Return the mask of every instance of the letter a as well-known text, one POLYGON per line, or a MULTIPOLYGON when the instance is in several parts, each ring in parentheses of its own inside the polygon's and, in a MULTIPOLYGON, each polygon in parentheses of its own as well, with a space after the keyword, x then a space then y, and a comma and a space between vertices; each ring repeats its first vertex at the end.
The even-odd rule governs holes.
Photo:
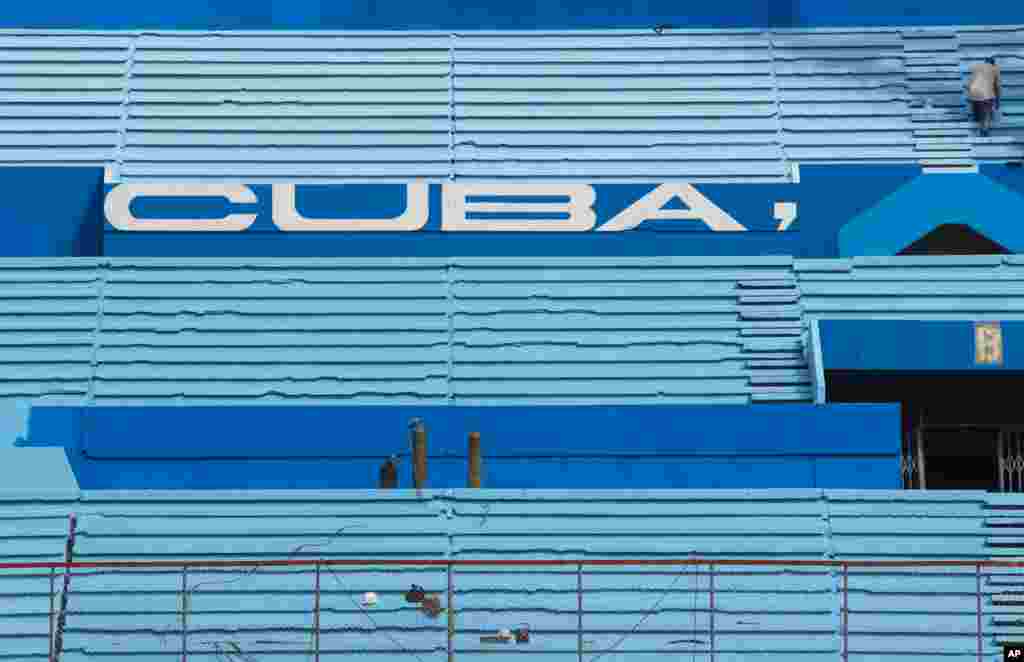
POLYGON ((662 184, 600 227, 597 231, 622 231, 632 229, 649 220, 701 220, 713 231, 747 231, 746 227, 742 225, 689 184, 662 184), (662 209, 673 197, 678 197, 687 205, 688 209, 662 209))
POLYGON ((401 215, 391 218, 352 219, 340 218, 306 218, 297 211, 296 203, 295 184, 273 184, 273 221, 279 229, 287 231, 325 231, 329 232, 384 231, 419 231, 427 222, 429 214, 429 185, 425 182, 412 182, 406 185, 407 199, 406 209, 401 215))

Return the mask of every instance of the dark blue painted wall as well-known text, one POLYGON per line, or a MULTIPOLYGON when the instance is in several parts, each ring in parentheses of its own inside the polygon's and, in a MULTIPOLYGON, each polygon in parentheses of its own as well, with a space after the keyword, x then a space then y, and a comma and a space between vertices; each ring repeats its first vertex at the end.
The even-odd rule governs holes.
POLYGON ((894 371, 907 372, 934 371, 940 372, 985 371, 1024 372, 1024 352, 1018 351, 1024 341, 1024 322, 1015 321, 1001 322, 1003 345, 1003 361, 1001 365, 975 364, 975 323, 968 321, 858 320, 821 320, 820 325, 824 370, 894 371))
POLYGON ((960 0, 796 0, 794 14, 795 26, 860 26, 911 25, 988 25, 1024 23, 1024 3, 973 3, 960 0))
POLYGON ((102 228, 103 168, 48 167, 30 168, 0 168, 0 218, 4 234, 0 246, 0 257, 40 257, 101 256, 102 228))
POLYGON ((464 407, 37 407, 32 410, 28 438, 18 445, 64 446, 80 486, 87 489, 374 488, 380 464, 389 453, 402 456, 401 487, 411 486, 407 421, 420 416, 429 428, 430 488, 466 486, 466 438, 470 431, 482 432, 487 488, 761 488, 774 487, 899 488, 900 417, 898 405, 778 405, 774 406, 464 407))
MULTIPOLYGON (((1024 170, 1003 165, 984 165, 980 174, 924 175, 916 165, 834 165, 802 167, 799 184, 732 184, 698 185, 700 192, 750 230, 746 232, 712 232, 700 221, 654 221, 625 232, 542 233, 440 232, 440 187, 431 187, 431 218, 423 230, 412 232, 280 232, 270 221, 270 186, 252 185, 260 201, 255 205, 237 205, 236 211, 256 211, 256 222, 245 232, 122 232, 103 222, 102 201, 105 189, 100 168, 0 168, 0 214, 6 230, 0 256, 40 256, 99 255, 145 257, 357 256, 590 255, 790 255, 803 258, 894 254, 953 217, 1015 253, 1024 252, 1024 233, 1016 220, 1024 211, 1024 170), (797 204, 797 219, 787 230, 779 233, 773 212, 775 201, 797 204)), ((299 209, 311 217, 349 214, 371 218, 399 214, 405 205, 405 193, 401 184, 343 187, 299 187, 299 209)), ((230 209, 226 201, 207 198, 189 202, 140 198, 131 208, 142 217, 218 217, 230 209)), ((595 185, 599 226, 652 188, 655 184, 595 185)))
MULTIPOLYGON (((259 202, 254 205, 231 205, 224 199, 200 199, 139 198, 131 209, 140 218, 218 218, 232 212, 258 214, 252 226, 243 232, 152 232, 120 231, 105 222, 104 245, 106 256, 274 256, 376 256, 635 255, 784 255, 815 258, 839 256, 839 230, 848 221, 922 175, 919 165, 843 165, 803 167, 799 183, 771 184, 701 184, 695 188, 746 228, 746 232, 714 232, 699 220, 652 221, 622 232, 441 232, 441 187, 433 184, 430 193, 430 219, 422 230, 411 232, 281 232, 271 220, 271 186, 250 185, 259 202), (797 206, 797 219, 786 231, 778 231, 779 221, 774 218, 775 202, 790 202, 797 206)), ((295 194, 300 212, 311 217, 389 218, 399 214, 405 209, 404 185, 352 185, 348 186, 299 186, 295 194)), ((595 184, 597 228, 652 190, 658 183, 644 184, 595 184)), ((891 224, 878 223, 866 228, 873 233, 892 232, 891 224)), ((665 208, 683 206, 675 198, 665 208)))
POLYGON ((951 0, 721 0, 714 2, 681 2, 670 0, 637 0, 633 2, 566 0, 557 3, 540 0, 512 3, 491 0, 472 2, 369 0, 334 2, 327 0, 179 0, 173 3, 139 2, 116 0, 104 3, 90 3, 73 0, 54 0, 32 3, 6 3, 0 18, 0 27, 95 29, 154 28, 171 29, 320 29, 343 30, 389 29, 522 29, 646 28, 665 23, 682 27, 775 27, 845 25, 923 25, 1024 23, 1024 7, 1019 3, 968 3, 951 0))
POLYGON ((326 0, 183 0, 173 3, 144 3, 122 0, 98 4, 63 0, 40 3, 8 3, 0 20, 0 27, 30 27, 96 29, 140 28, 187 29, 271 29, 390 30, 471 29, 648 28, 661 24, 714 27, 743 26, 787 26, 793 24, 793 0, 721 0, 715 3, 698 3, 669 0, 638 0, 630 2, 567 0, 552 2, 540 0, 512 3, 485 0, 474 2, 379 0, 354 0, 345 3, 326 0))

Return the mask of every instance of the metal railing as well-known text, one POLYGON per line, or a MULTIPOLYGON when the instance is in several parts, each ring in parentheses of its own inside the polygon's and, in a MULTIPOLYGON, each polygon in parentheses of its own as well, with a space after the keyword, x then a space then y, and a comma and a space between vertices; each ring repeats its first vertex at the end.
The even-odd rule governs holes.
MULTIPOLYGON (((1002 637, 997 618, 986 629, 984 602, 1004 595, 1022 614, 1005 622, 1007 631, 1024 622, 1024 571, 1024 560, 809 560, 694 558, 671 559, 358 559, 136 560, 0 563, 0 591, 19 616, 47 617, 48 660, 58 662, 69 641, 121 632, 121 640, 95 643, 88 648, 130 653, 134 632, 156 633, 162 651, 180 654, 180 661, 211 652, 226 660, 258 662, 261 654, 302 653, 310 660, 368 652, 395 652, 420 661, 444 653, 449 661, 511 645, 516 652, 573 653, 579 662, 595 662, 611 654, 672 652, 691 654, 715 662, 717 654, 742 652, 741 637, 750 638, 750 651, 765 653, 763 635, 837 636, 836 646, 821 648, 824 658, 850 659, 852 637, 873 637, 880 613, 922 620, 935 613, 958 618, 959 625, 937 627, 935 641, 951 642, 956 653, 990 659, 1002 637), (48 613, 28 612, 18 608, 18 598, 40 597, 42 592, 5 590, 5 580, 48 582, 48 613), (744 629, 737 614, 772 615, 779 622, 763 623, 764 629, 744 629), (851 594, 863 603, 880 595, 903 596, 903 603, 850 605, 851 594), (123 616, 167 618, 159 628, 141 619, 136 626, 123 624, 123 616), (663 613, 674 617, 677 627, 643 625, 663 613), (203 596, 217 596, 221 603, 237 601, 236 609, 201 604, 203 596), (933 607, 929 603, 953 598, 970 608, 933 607), (98 597, 118 602, 117 609, 89 607, 98 597), (391 642, 386 651, 366 644, 375 636, 391 642), (248 628, 236 619, 257 614, 263 621, 248 628), (223 632, 252 633, 248 643, 227 637, 223 632), (308 625, 287 623, 288 615, 308 615, 308 625), (275 579, 253 589, 244 580, 258 577, 275 579), (760 611, 749 604, 766 598, 776 601, 760 611), (308 601, 308 608, 286 607, 297 598, 308 601), (102 622, 105 616, 122 618, 122 625, 102 622), (132 602, 145 601, 145 607, 132 613, 132 602), (57 590, 60 578, 72 593, 57 590), (348 617, 366 618, 362 628, 348 617), (985 583, 1007 588, 982 590, 985 583), (631 637, 646 641, 624 646, 631 637), (678 616, 691 617, 685 628, 678 616), (527 613, 534 622, 516 620, 527 613), (174 599, 160 607, 161 596, 174 599), (96 580, 109 584, 97 591, 96 580), (494 607, 504 598, 508 608, 494 607), (646 606, 621 605, 631 600, 646 606), (339 633, 350 637, 340 645, 339 633), (973 652, 964 647, 973 638, 973 652), (694 584, 678 585, 683 577, 694 584)), ((863 658, 873 643, 853 652, 863 658)))

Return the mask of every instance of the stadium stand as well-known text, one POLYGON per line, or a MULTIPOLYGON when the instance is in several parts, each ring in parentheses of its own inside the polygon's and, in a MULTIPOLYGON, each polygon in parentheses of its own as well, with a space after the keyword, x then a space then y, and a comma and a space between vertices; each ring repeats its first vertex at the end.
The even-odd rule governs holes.
POLYGON ((3 397, 70 404, 231 404, 287 402, 309 404, 613 404, 737 404, 814 399, 804 339, 812 319, 1020 319, 1024 306, 1015 282, 1022 277, 1020 256, 858 258, 839 260, 795 260, 785 257, 687 258, 421 258, 342 260, 211 259, 207 260, 133 259, 7 260, 0 264, 3 304, 0 310, 0 383, 3 397))
MULTIPOLYGON (((993 524, 1017 521, 1022 503, 1019 495, 947 492, 761 491, 523 491, 458 490, 446 492, 243 492, 86 492, 58 496, 23 492, 3 495, 6 527, 4 558, 61 559, 69 512, 77 513, 75 560, 111 559, 356 558, 371 552, 378 558, 733 558, 814 559, 987 558, 1011 531, 993 524)), ((837 660, 841 644, 839 572, 828 568, 721 568, 716 570, 716 660, 837 660)), ((849 658, 910 660, 936 655, 951 659, 976 659, 976 574, 968 569, 850 570, 849 658)), ((667 652, 707 660, 709 569, 696 573, 669 568, 593 568, 583 573, 587 658, 649 659, 667 652)), ((231 642, 256 660, 280 660, 309 652, 313 578, 311 571, 245 568, 235 572, 190 570, 189 659, 211 660, 231 642)), ((455 570, 459 659, 504 658, 525 652, 572 655, 576 645, 576 570, 570 569, 476 568, 455 570), (529 646, 512 650, 480 644, 479 636, 527 622, 532 636, 529 646)), ((180 571, 79 570, 71 580, 64 660, 170 660, 181 651, 180 571)), ((372 653, 444 659, 445 620, 429 621, 401 597, 411 584, 445 595, 445 569, 343 568, 323 572, 321 649, 327 658, 339 659, 372 653), (381 603, 371 611, 357 603, 363 591, 376 591, 381 603)), ((3 572, 0 591, 12 608, 0 617, 6 659, 43 660, 47 633, 47 575, 3 572)), ((1013 592, 1020 582, 1016 570, 987 570, 982 587, 985 660, 1015 634, 1013 592)))
MULTIPOLYGON (((977 27, 463 33, 237 33, 0 30, 0 165, 92 165, 105 167, 112 181, 344 181, 578 179, 589 181, 785 182, 797 178, 799 163, 918 164, 955 170, 1024 157, 1023 27, 977 27), (1005 77, 1003 119, 989 138, 979 138, 963 107, 963 83, 971 64, 997 56, 1005 77)), ((757 407, 822 401, 813 344, 818 320, 1021 320, 1024 258, 1000 256, 815 259, 772 257, 147 258, 7 259, 0 262, 0 402, 19 406, 0 415, 0 446, 12 442, 27 404, 104 405, 366 405, 733 404, 757 407)), ((711 603, 711 569, 455 569, 456 626, 428 619, 401 598, 412 583, 444 596, 445 566, 380 566, 317 571, 318 635, 314 643, 312 570, 77 569, 62 594, 60 660, 47 655, 54 629, 54 572, 0 567, 0 662, 262 662, 377 657, 439 660, 488 658, 506 662, 525 651, 589 662, 652 662, 670 655, 710 662, 854 660, 993 659, 1002 643, 1020 637, 1022 582, 1017 568, 840 569, 833 567, 718 567, 715 603, 711 603), (480 637, 526 624, 533 636, 527 647, 495 648, 480 637), (357 601, 368 590, 381 600, 372 610, 357 601)), ((0 491, 0 561, 97 560, 381 558, 386 560, 656 558, 811 560, 1019 558, 1024 498, 976 491, 699 490, 208 491, 80 491, 68 471, 33 489, 29 455, 4 468, 24 475, 0 491)), ((6 448, 1 462, 52 449, 6 448)))
POLYGON ((379 181, 386 179, 468 180, 516 177, 629 181, 674 178, 692 181, 784 181, 792 176, 792 163, 918 163, 950 167, 1024 156, 1020 75, 1024 28, 1003 27, 684 31, 618 31, 482 33, 228 33, 1 31, 0 164, 109 164, 115 180, 206 179, 379 181), (1001 59, 1004 75, 1004 119, 987 139, 979 137, 967 117, 962 91, 969 66, 991 55, 1001 59))

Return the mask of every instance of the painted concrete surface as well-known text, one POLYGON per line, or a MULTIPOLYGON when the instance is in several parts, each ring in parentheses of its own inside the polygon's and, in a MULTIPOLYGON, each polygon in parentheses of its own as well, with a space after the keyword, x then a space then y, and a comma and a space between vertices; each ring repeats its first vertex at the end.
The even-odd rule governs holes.
POLYGON ((108 165, 117 180, 230 179, 335 181, 541 179, 736 181, 787 181, 792 165, 827 162, 961 164, 1022 158, 1022 113, 1019 59, 1024 32, 1019 26, 973 27, 746 30, 630 30, 539 32, 92 32, 2 31, 0 45, 9 55, 0 66, 0 87, 7 100, 0 107, 0 165, 108 165), (989 139, 977 136, 967 116, 962 87, 970 66, 993 54, 1004 61, 1003 121, 989 139))
POLYGON ((1022 259, 1016 256, 930 258, 911 257, 799 260, 783 257, 691 258, 497 258, 314 260, 235 259, 122 259, 9 260, 0 265, 0 376, 0 399, 71 404, 463 404, 735 404, 813 401, 813 386, 804 349, 809 319, 1018 320, 1024 315, 1020 286, 1022 259))
MULTIPOLYGON (((509 558, 731 558, 824 559, 988 558, 1007 552, 1022 505, 1020 496, 954 492, 776 490, 712 491, 454 491, 442 492, 162 492, 0 493, 4 506, 3 559, 57 559, 62 555, 70 511, 78 515, 75 552, 78 560, 201 558, 509 558)), ((840 660, 840 573, 813 569, 757 570, 716 567, 715 659, 840 660)), ((958 570, 853 571, 850 576, 850 657, 920 660, 926 652, 954 659, 977 659, 976 572, 970 567, 958 570)), ((584 574, 585 658, 648 659, 669 654, 709 660, 708 567, 696 573, 663 568, 651 576, 625 569, 588 569, 584 574)), ((455 572, 457 631, 454 643, 458 659, 518 655, 525 651, 576 655, 576 572, 482 568, 455 572), (480 644, 480 635, 528 622, 533 639, 529 647, 480 644)), ((190 658, 213 659, 218 643, 232 642, 258 659, 284 660, 308 651, 312 612, 313 573, 255 571, 242 576, 194 570, 187 579, 192 595, 188 637, 190 658)), ((181 628, 177 616, 181 572, 86 572, 72 578, 66 638, 67 660, 148 660, 181 655, 181 628)), ((445 571, 418 566, 402 570, 340 569, 322 574, 322 649, 339 658, 375 653, 444 660, 447 642, 444 618, 432 622, 401 598, 411 583, 445 594, 445 571), (368 615, 357 605, 363 591, 377 591, 381 603, 368 615)), ((0 591, 11 606, 0 617, 7 659, 42 660, 46 652, 48 575, 7 572, 0 580, 0 591)), ((984 659, 998 655, 997 643, 1014 635, 1012 593, 1020 580, 1015 571, 985 572, 982 585, 984 659)))
POLYGON ((714 3, 680 3, 663 0, 641 0, 626 5, 605 1, 520 2, 512 5, 495 2, 442 2, 434 0, 411 5, 391 0, 359 0, 341 4, 320 0, 181 0, 172 7, 115 0, 102 7, 60 0, 43 5, 23 4, 14 6, 0 18, 1 27, 91 30, 111 29, 214 30, 466 30, 531 30, 615 28, 651 29, 657 26, 736 28, 758 27, 851 26, 990 25, 1024 22, 1024 10, 1015 5, 979 6, 951 0, 867 0, 833 3, 816 0, 724 0, 714 3))
MULTIPOLYGON (((466 486, 468 467, 467 437, 472 430, 482 436, 483 483, 490 487, 546 489, 855 488, 893 489, 900 486, 901 423, 898 405, 840 405, 779 404, 772 407, 676 405, 638 406, 496 406, 468 407, 441 405, 369 406, 137 406, 33 407, 28 432, 17 444, 27 452, 58 449, 83 489, 174 489, 178 490, 273 489, 365 489, 377 486, 381 466, 387 457, 396 458, 399 489, 414 485, 408 428, 411 419, 422 420, 428 431, 426 484, 435 489, 466 486)), ((11 462, 0 468, 0 484, 9 472, 24 481, 37 468, 19 464, 14 453, 11 462)))

